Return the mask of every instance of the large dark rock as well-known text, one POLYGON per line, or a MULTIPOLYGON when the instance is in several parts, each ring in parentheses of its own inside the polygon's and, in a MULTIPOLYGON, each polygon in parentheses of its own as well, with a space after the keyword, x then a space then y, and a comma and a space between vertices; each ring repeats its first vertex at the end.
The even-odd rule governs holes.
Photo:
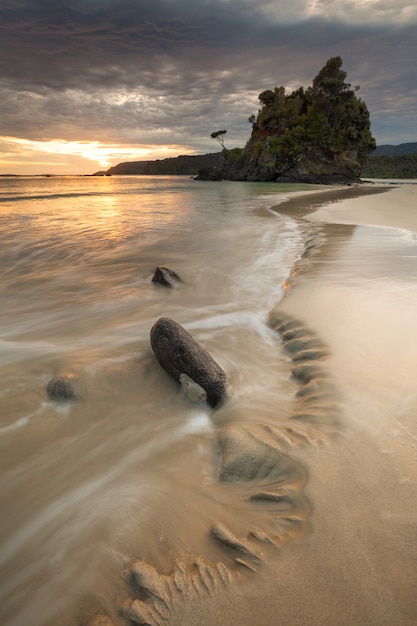
POLYGON ((175 380, 179 383, 181 374, 185 374, 205 391, 207 395, 207 401, 210 406, 214 407, 227 397, 228 380, 225 372, 214 360, 210 355, 183 327, 168 317, 163 317, 158 320, 152 328, 150 333, 151 345, 156 358, 163 369, 175 380))
POLYGON ((156 282, 171 288, 176 286, 180 282, 182 282, 181 278, 172 270, 168 268, 159 265, 156 269, 152 278, 152 282, 156 282))

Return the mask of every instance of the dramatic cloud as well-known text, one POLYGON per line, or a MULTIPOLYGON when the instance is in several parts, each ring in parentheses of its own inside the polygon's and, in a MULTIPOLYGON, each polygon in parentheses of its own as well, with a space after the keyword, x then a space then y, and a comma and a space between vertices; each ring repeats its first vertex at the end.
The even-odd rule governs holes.
POLYGON ((57 139, 74 145, 81 141, 103 144, 103 150, 120 145, 129 146, 119 160, 143 159, 144 150, 172 153, 166 146, 173 146, 183 153, 214 151, 217 147, 209 137, 214 128, 228 128, 227 146, 243 145, 251 132, 247 118, 258 109, 258 92, 277 85, 293 88, 308 84, 330 56, 341 55, 350 81, 361 86, 360 95, 370 108, 373 131, 378 143, 410 141, 417 122, 416 87, 417 9, 414 3, 401 0, 202 0, 21 0, 1 0, 0 5, 0 136, 30 141, 27 149, 44 146, 47 152, 57 139))

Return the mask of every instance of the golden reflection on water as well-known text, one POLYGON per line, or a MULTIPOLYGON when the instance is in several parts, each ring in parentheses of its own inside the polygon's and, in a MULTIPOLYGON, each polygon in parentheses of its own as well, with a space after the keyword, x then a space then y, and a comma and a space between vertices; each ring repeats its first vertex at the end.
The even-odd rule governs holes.
POLYGON ((109 189, 109 195, 101 195, 96 198, 94 212, 90 217, 90 222, 93 229, 107 234, 107 236, 115 241, 122 239, 126 230, 125 226, 125 222, 121 217, 123 210, 118 196, 114 194, 113 195, 109 189))
MULTIPOLYGON (((149 236, 152 230, 157 237, 169 230, 187 228, 193 207, 187 195, 180 194, 176 188, 170 189, 168 185, 162 184, 163 190, 155 202, 155 190, 153 177, 142 177, 139 183, 133 176, 131 181, 123 182, 111 177, 83 178, 79 186, 74 186, 74 180, 58 179, 37 180, 33 183, 32 198, 29 214, 27 211, 28 205, 12 202, 2 204, 2 219, 7 228, 8 235, 4 242, 5 246, 24 251, 26 245, 31 249, 38 244, 43 255, 56 246, 70 248, 72 237, 77 240, 79 250, 98 249, 98 243, 112 246, 126 238, 149 236), (49 202, 55 202, 54 211, 50 211, 49 202)), ((13 195, 20 196, 17 189, 13 195)))

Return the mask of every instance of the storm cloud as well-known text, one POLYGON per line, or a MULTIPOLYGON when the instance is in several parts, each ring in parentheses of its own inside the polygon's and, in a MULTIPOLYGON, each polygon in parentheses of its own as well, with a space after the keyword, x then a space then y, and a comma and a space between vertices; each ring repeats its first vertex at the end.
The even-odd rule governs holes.
POLYGON ((350 83, 361 86, 360 94, 371 112, 372 128, 378 143, 398 143, 415 139, 412 135, 417 122, 417 10, 414 3, 400 0, 315 0, 270 0, 93 0, 57 1, 1 0, 0 5, 0 136, 42 141, 57 138, 68 141, 84 140, 133 145, 182 145, 185 151, 203 152, 216 150, 209 133, 218 128, 228 128, 228 146, 244 145, 250 133, 248 117, 258 109, 257 95, 263 90, 280 84, 290 89, 309 84, 330 56, 341 55, 350 83))

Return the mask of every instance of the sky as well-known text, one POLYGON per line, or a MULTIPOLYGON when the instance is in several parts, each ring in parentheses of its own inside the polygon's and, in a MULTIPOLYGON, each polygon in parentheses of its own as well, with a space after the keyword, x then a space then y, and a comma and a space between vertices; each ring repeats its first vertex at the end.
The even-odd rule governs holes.
POLYGON ((417 5, 415 0, 0 0, 0 174, 91 174, 122 162, 163 158, 187 154, 203 154, 221 149, 209 134, 225 128, 225 147, 244 146, 251 133, 248 117, 259 110, 258 93, 282 85, 289 91, 309 84, 330 57, 341 55, 349 84, 361 86, 357 95, 365 101, 370 112, 371 128, 378 145, 417 141, 417 5))

